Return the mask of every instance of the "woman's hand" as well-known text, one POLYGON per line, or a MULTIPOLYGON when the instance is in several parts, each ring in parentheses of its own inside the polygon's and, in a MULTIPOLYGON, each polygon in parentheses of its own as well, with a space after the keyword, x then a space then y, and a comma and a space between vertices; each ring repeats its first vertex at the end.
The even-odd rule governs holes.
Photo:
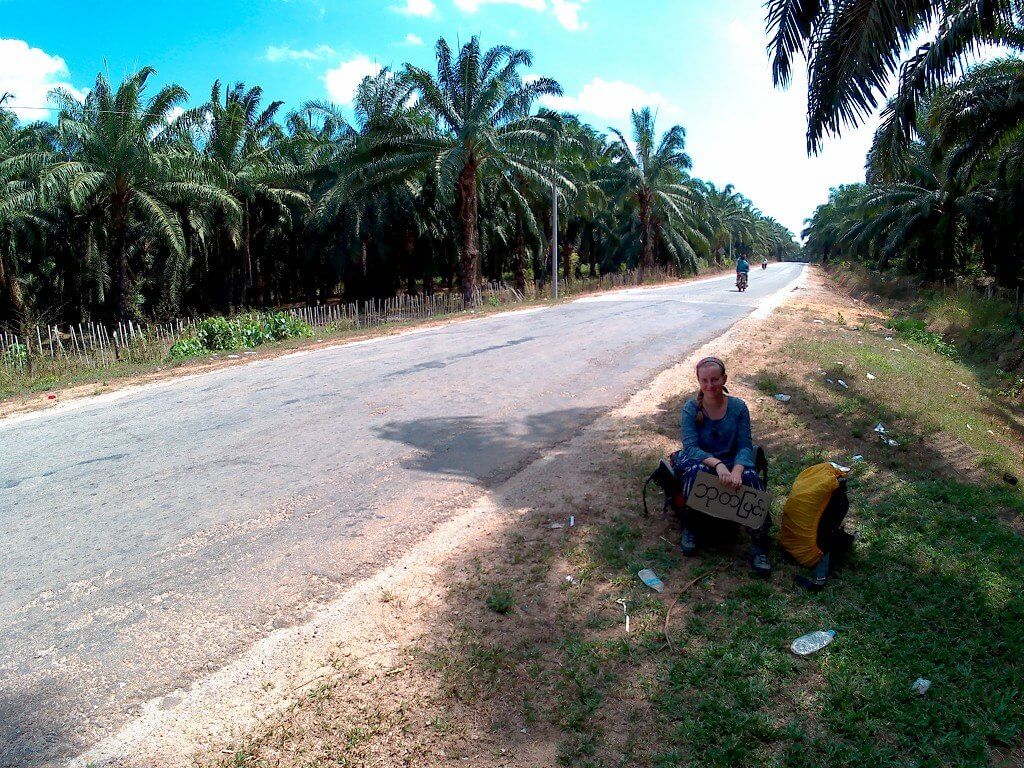
POLYGON ((739 485, 734 483, 733 475, 724 462, 719 462, 715 467, 717 476, 721 483, 727 488, 733 490, 737 489, 739 485))
POLYGON ((744 466, 736 464, 731 473, 731 484, 728 486, 734 490, 738 490, 742 485, 744 466))

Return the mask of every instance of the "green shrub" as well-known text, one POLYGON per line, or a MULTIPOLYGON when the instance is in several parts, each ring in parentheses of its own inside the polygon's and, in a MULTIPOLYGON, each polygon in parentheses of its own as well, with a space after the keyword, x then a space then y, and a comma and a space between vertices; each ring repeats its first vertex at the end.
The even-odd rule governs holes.
POLYGON ((216 316, 207 318, 200 322, 196 330, 196 337, 203 348, 210 351, 217 351, 237 348, 243 345, 239 326, 223 317, 216 316))
POLYGON ((313 328, 303 320, 289 313, 283 312, 274 312, 263 315, 263 326, 268 339, 274 341, 292 338, 305 338, 313 335, 313 328))
POLYGON ((241 348, 253 348, 270 342, 293 338, 305 338, 313 335, 313 329, 308 323, 286 312, 248 313, 231 320, 218 316, 205 319, 199 323, 193 335, 182 338, 171 347, 170 353, 171 359, 181 359, 213 352, 241 348))
POLYGON ((903 338, 920 343, 949 358, 956 361, 960 360, 960 355, 956 347, 945 340, 942 334, 927 331, 924 321, 909 317, 896 317, 890 323, 890 328, 903 338))
POLYGON ((21 365, 26 363, 28 358, 28 349, 24 344, 18 343, 13 343, 7 347, 3 355, 3 361, 9 365, 21 365))
POLYGON ((188 336, 177 340, 172 346, 170 350, 170 357, 173 359, 183 359, 197 356, 203 354, 207 351, 199 340, 194 336, 188 336))

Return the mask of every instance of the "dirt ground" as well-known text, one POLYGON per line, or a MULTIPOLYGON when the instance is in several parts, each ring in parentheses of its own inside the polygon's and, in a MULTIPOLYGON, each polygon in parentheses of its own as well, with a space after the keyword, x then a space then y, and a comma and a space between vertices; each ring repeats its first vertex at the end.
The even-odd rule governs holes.
MULTIPOLYGON (((777 313, 751 317, 654 379, 649 385, 580 434, 456 515, 394 565, 366 580, 308 624, 276 631, 244 657, 191 690, 148 704, 141 719, 79 760, 99 766, 466 766, 542 767, 575 762, 571 755, 588 754, 592 764, 643 764, 654 748, 654 714, 644 692, 643 659, 601 657, 587 638, 626 638, 624 607, 615 601, 623 586, 586 555, 594 547, 614 548, 617 526, 625 537, 642 511, 636 480, 678 445, 675 413, 694 389, 693 363, 709 353, 725 358, 730 368, 730 391, 749 403, 756 437, 769 444, 783 440, 813 450, 830 427, 826 411, 813 431, 798 425, 756 379, 779 362, 781 379, 794 384, 822 372, 782 365, 781 348, 806 334, 807 324, 842 313, 850 326, 881 327, 882 315, 863 301, 833 292, 819 271, 810 269, 805 285, 793 289, 777 313), (583 743, 573 724, 601 706, 600 733, 592 744, 583 743), (615 706, 591 700, 610 688, 616 691, 615 706)), ((699 593, 707 602, 723 598, 749 577, 737 551, 736 564, 705 580, 699 568, 668 573, 665 595, 681 595, 667 610, 637 610, 630 632, 671 632, 691 611, 689 596, 699 593)), ((925 465, 931 460, 975 473, 974 452, 961 442, 904 445, 925 465)), ((652 515, 645 523, 644 541, 675 557, 677 530, 651 493, 652 515)), ((849 450, 867 453, 874 443, 846 435, 849 450)))

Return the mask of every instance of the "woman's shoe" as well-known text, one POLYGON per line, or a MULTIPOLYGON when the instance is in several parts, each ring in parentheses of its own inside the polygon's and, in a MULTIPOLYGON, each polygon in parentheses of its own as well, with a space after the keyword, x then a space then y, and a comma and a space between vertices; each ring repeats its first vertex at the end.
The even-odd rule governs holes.
POLYGON ((752 547, 750 551, 749 560, 752 570, 758 577, 767 578, 772 573, 772 568, 768 558, 767 551, 759 547, 752 547))
POLYGON ((697 550, 697 544, 695 535, 689 529, 683 529, 681 533, 680 542, 680 549, 683 555, 688 556, 695 554, 697 550))

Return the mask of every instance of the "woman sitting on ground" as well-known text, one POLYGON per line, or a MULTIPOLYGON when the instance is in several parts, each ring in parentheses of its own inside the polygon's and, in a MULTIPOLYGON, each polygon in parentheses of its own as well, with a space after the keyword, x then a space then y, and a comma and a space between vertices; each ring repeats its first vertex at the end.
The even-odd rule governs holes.
MULTIPOLYGON (((683 555, 693 555, 697 549, 696 528, 705 516, 686 507, 685 500, 690 494, 698 472, 715 474, 725 487, 735 490, 744 485, 763 491, 765 487, 753 468, 755 461, 748 408, 741 399, 729 395, 726 387, 727 377, 724 363, 716 357, 706 357, 695 366, 700 389, 696 397, 687 401, 682 410, 681 431, 684 448, 671 456, 673 470, 682 487, 681 498, 674 499, 674 505, 680 514, 683 527, 680 544, 683 555)), ((757 575, 766 576, 772 571, 768 556, 770 520, 767 515, 764 525, 755 533, 750 553, 750 564, 757 575)))

